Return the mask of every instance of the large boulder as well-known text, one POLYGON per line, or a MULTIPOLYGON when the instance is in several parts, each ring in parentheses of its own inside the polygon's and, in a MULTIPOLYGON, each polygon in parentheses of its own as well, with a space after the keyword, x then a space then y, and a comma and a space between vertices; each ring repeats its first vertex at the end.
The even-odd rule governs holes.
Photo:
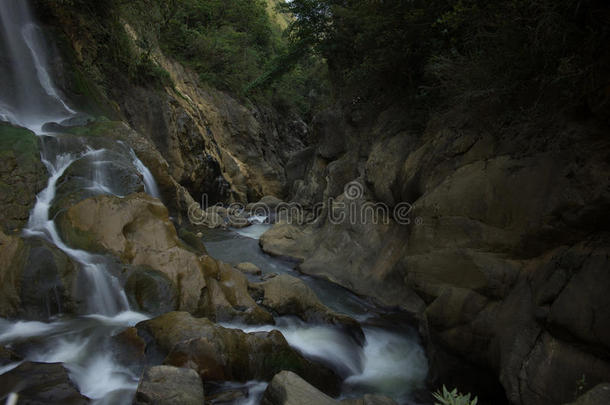
MULTIPOLYGON (((86 155, 72 163, 64 172, 57 182, 56 189, 56 195, 50 210, 50 217, 55 217, 57 213, 87 198, 102 194, 113 194, 122 196, 145 191, 144 182, 131 154, 124 146, 109 139, 99 145, 88 142, 89 146, 98 148, 99 152, 94 154, 86 155)), ((80 147, 85 148, 80 138, 76 138, 71 141, 77 143, 80 147)), ((62 140, 67 143, 67 138, 62 140)))
POLYGON ((146 267, 136 266, 132 270, 125 285, 125 292, 128 298, 131 308, 155 316, 178 309, 179 300, 179 296, 177 288, 170 278, 164 272, 146 267))
POLYGON ((0 398, 5 398, 9 393, 14 392, 18 394, 18 403, 29 404, 51 404, 49 403, 72 405, 88 404, 90 402, 88 398, 80 394, 73 382, 70 379, 67 371, 61 364, 55 363, 37 363, 27 362, 4 374, 0 378, 0 398))
POLYGON ((301 280, 297 278, 286 274, 282 274, 271 278, 269 280, 253 285, 254 288, 259 290, 261 294, 257 298, 262 301, 261 305, 272 310, 279 315, 295 315, 307 322, 322 323, 330 323, 346 327, 350 330, 355 332, 362 341, 364 335, 357 321, 346 315, 337 313, 324 305, 319 299, 311 288, 310 288, 301 280))
POLYGON ((339 401, 332 398, 320 391, 296 374, 289 371, 282 371, 273 377, 264 394, 261 404, 264 405, 339 405, 339 401))
POLYGON ((47 177, 47 172, 40 159, 39 141, 34 133, 28 130, 12 126, 0 121, 0 222, 3 232, 10 232, 18 231, 27 223, 30 212, 36 200, 36 194, 44 188, 47 177))
POLYGON ((274 375, 282 370, 292 370, 323 391, 337 395, 340 383, 338 377, 331 371, 325 367, 309 361, 289 346, 282 334, 277 331, 253 333, 245 333, 241 330, 225 328, 214 324, 206 318, 195 318, 184 312, 172 312, 138 324, 138 334, 148 342, 146 351, 150 361, 161 361, 168 365, 191 368, 197 371, 204 382, 225 381, 271 380, 274 375))
POLYGON ((158 200, 142 192, 122 198, 111 196, 99 196, 87 199, 71 207, 59 216, 57 223, 64 239, 70 246, 90 251, 113 254, 126 263, 137 266, 147 266, 164 274, 174 283, 179 293, 179 308, 183 310, 194 311, 198 308, 201 290, 206 285, 202 265, 197 255, 187 248, 179 238, 175 229, 169 218, 167 208, 158 200))
POLYGON ((68 314, 83 313, 86 309, 84 308, 85 296, 82 291, 80 265, 58 248, 43 240, 34 238, 25 240, 28 246, 27 260, 20 275, 20 291, 21 303, 20 316, 27 319, 46 320, 53 316, 61 314, 68 314))
POLYGON ((261 236, 259 240, 259 244, 264 252, 274 256, 288 257, 299 261, 303 261, 309 255, 314 251, 314 244, 312 232, 306 229, 302 229, 296 225, 284 222, 279 222, 261 236))
POLYGON ((79 281, 80 267, 65 253, 41 239, 33 238, 23 239, 17 236, 7 235, 0 230, 0 317, 9 318, 19 317, 34 320, 46 320, 53 316, 60 314, 78 313, 83 307, 82 293, 79 289, 79 281))
POLYGON ((188 405, 202 405, 204 402, 204 391, 202 382, 199 376, 194 370, 186 368, 180 368, 169 366, 156 366, 146 369, 138 387, 134 401, 134 405, 171 405, 175 404, 188 405))
POLYGON ((258 305, 254 300, 249 293, 249 284, 246 276, 226 263, 218 262, 218 271, 214 277, 208 277, 206 286, 202 291, 198 315, 204 316, 216 322, 235 322, 249 324, 274 324, 273 316, 258 305))

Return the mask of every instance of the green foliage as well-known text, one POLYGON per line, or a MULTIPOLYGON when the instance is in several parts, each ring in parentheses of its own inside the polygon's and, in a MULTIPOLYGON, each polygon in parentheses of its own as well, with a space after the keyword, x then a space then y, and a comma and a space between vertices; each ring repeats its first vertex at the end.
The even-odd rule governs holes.
POLYGON ((236 0, 228 2, 223 0, 186 0, 177 3, 166 23, 161 29, 160 42, 166 52, 189 64, 197 70, 203 80, 218 88, 237 92, 248 82, 260 74, 261 68, 272 51, 272 29, 266 9, 266 3, 261 0, 236 0))
POLYGON ((414 104, 429 103, 448 106, 466 102, 489 103, 497 100, 506 111, 545 107, 550 110, 589 103, 589 108, 594 109, 591 99, 602 105, 609 102, 610 27, 607 23, 610 13, 610 2, 599 0, 413 0, 391 2, 378 0, 294 0, 283 6, 297 17, 288 29, 293 44, 305 43, 328 61, 333 83, 339 93, 351 99, 355 96, 382 95, 391 101, 393 96, 413 100, 414 104))
POLYGON ((449 391, 443 384, 442 391, 436 391, 433 395, 436 400, 435 405, 475 405, 478 403, 478 399, 476 396, 471 400, 471 394, 467 394, 465 395, 458 392, 456 388, 451 391, 449 391))
POLYGON ((34 133, 24 128, 16 127, 4 122, 0 122, 0 153, 3 153, 7 151, 12 151, 22 159, 30 158, 39 159, 38 140, 34 133))

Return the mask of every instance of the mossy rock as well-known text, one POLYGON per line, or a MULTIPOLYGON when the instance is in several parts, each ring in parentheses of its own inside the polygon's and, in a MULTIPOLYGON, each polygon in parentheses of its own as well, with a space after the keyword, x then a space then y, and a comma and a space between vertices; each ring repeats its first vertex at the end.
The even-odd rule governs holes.
POLYGON ((8 232, 18 232, 27 222, 31 209, 35 202, 37 193, 44 188, 47 177, 46 170, 40 159, 39 139, 34 133, 26 129, 13 126, 6 123, 0 123, 0 222, 4 230, 8 232))
POLYGON ((68 127, 64 130, 68 133, 79 136, 92 137, 115 137, 112 135, 125 131, 125 124, 119 121, 111 121, 104 117, 97 117, 95 121, 83 126, 68 127))
POLYGON ((0 122, 0 153, 13 152, 15 156, 25 160, 28 159, 40 160, 39 149, 39 144, 37 136, 31 131, 25 128, 17 127, 7 123, 0 122))

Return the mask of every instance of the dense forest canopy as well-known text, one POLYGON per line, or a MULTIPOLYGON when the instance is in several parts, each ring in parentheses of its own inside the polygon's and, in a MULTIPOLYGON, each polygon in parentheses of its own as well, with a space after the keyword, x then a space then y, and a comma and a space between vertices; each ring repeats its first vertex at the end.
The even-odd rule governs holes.
POLYGON ((549 102, 553 107, 586 107, 595 111, 608 103, 609 82, 608 78, 610 31, 610 8, 608 2, 600 0, 467 0, 395 1, 373 0, 293 0, 284 7, 296 17, 289 30, 293 44, 308 44, 328 61, 334 83, 343 94, 360 96, 391 95, 444 104, 477 100, 509 102, 514 108, 532 108, 549 102))

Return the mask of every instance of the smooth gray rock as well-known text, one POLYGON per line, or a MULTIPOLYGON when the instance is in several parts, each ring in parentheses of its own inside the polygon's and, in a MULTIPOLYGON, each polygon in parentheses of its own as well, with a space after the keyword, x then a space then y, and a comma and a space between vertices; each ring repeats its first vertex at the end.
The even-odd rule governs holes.
POLYGON ((336 405, 340 403, 323 393, 308 383, 295 373, 288 371, 282 371, 273 377, 273 378, 264 394, 261 404, 264 405, 336 405))
POLYGON ((168 366, 155 366, 146 370, 139 385, 134 402, 134 404, 141 405, 147 404, 154 405, 170 405, 174 404, 189 405, 200 405, 204 403, 204 391, 201 379, 197 373, 191 369, 168 366))

